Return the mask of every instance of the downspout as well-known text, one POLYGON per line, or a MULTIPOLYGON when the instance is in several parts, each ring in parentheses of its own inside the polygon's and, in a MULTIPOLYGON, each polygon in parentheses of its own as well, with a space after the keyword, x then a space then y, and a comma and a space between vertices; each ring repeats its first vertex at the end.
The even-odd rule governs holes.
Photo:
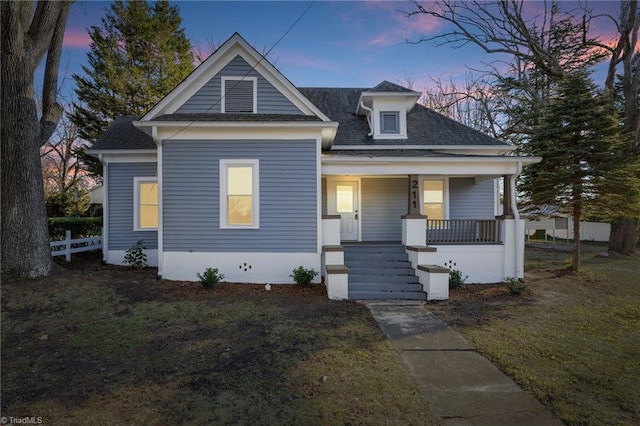
POLYGON ((360 102, 360 107, 370 113, 367 116, 367 120, 369 127, 370 131, 367 136, 372 136, 373 134, 373 128, 372 124, 373 110, 369 108, 364 105, 363 101, 360 102))
POLYGON ((163 246, 163 217, 162 210, 163 212, 162 187, 162 146, 161 141, 158 136, 157 126, 152 126, 151 131, 153 139, 157 146, 157 169, 158 199, 158 219, 157 242, 158 247, 157 251, 158 261, 158 277, 163 277, 163 272, 164 257, 163 254, 164 251, 163 246))
MULTIPOLYGON (((516 181, 518 177, 522 171, 522 162, 519 161, 517 164, 517 168, 516 173, 511 176, 510 180, 511 186, 510 190, 511 194, 511 206, 514 218, 514 236, 516 240, 515 261, 515 268, 516 274, 524 267, 521 264, 521 257, 518 252, 519 242, 520 237, 524 238, 524 235, 521 236, 519 231, 518 226, 520 219, 520 215, 517 207, 516 188, 516 181)), ((522 269, 523 273, 524 275, 524 269, 522 269)))

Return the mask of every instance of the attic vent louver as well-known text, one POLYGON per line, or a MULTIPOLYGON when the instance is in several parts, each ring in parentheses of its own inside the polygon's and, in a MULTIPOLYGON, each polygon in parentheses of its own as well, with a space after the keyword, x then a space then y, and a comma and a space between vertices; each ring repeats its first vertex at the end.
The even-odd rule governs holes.
POLYGON ((256 113, 255 108, 256 104, 255 99, 255 89, 256 83, 255 79, 235 79, 223 78, 223 87, 224 93, 223 112, 228 113, 256 113))
POLYGON ((395 134, 399 133, 399 113, 394 111, 395 112, 381 112, 381 133, 388 134, 395 134))

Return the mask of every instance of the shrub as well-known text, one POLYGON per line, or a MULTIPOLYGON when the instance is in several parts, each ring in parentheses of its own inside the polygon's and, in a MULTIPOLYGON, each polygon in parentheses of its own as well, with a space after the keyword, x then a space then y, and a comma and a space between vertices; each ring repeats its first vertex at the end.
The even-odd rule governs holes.
POLYGON ((312 281, 314 277, 319 274, 313 269, 307 269, 299 265, 299 267, 293 270, 290 276, 297 284, 302 285, 309 285, 312 281))
POLYGON ((143 240, 139 240, 125 252, 124 263, 130 266, 138 268, 142 268, 147 266, 147 257, 145 252, 146 248, 143 240))
POLYGON ((51 240, 65 240, 66 229, 71 231, 72 238, 84 238, 101 235, 102 223, 102 217, 60 217, 58 218, 48 218, 48 224, 49 232, 51 240))
POLYGON ((464 284, 468 277, 469 276, 462 277, 462 272, 459 270, 455 269, 450 271, 449 278, 449 288, 454 290, 459 288, 464 284))
POLYGON ((523 293, 527 292, 528 288, 523 278, 509 277, 505 279, 504 285, 509 289, 510 294, 518 296, 523 294, 523 293))
POLYGON ((197 276, 202 284, 204 288, 211 289, 222 280, 224 279, 224 275, 219 273, 218 268, 207 268, 203 274, 197 273, 197 276))

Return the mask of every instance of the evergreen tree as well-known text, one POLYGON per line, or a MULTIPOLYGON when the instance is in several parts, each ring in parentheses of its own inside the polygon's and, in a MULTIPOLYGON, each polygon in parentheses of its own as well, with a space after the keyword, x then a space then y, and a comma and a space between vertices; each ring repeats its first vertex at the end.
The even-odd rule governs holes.
MULTIPOLYGON (((87 56, 89 65, 81 67, 85 75, 73 74, 77 86, 76 93, 79 100, 71 119, 79 128, 81 137, 91 143, 101 134, 116 117, 125 115, 142 116, 194 69, 191 43, 185 35, 178 7, 170 5, 166 0, 150 3, 146 2, 117 0, 111 6, 99 27, 93 26, 89 31, 92 42, 87 56)), ((95 159, 84 155, 83 159, 92 173, 101 176, 101 169, 95 159)))
POLYGON ((558 83, 555 96, 550 98, 539 119, 539 123, 531 140, 526 149, 544 158, 540 163, 528 167, 523 177, 524 196, 534 205, 558 204, 563 211, 572 215, 574 222, 574 238, 572 270, 578 272, 580 264, 580 221, 587 215, 601 214, 613 207, 628 208, 620 197, 628 187, 628 177, 621 172, 627 167, 625 157, 620 154, 624 145, 619 119, 610 101, 604 96, 598 93, 595 85, 585 71, 579 71, 565 77, 558 83))

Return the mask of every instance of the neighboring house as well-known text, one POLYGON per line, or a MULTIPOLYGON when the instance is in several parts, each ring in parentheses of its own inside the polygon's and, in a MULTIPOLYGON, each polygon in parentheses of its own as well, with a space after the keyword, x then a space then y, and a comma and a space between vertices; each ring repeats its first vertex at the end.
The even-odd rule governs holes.
POLYGON ((104 259, 109 263, 122 264, 125 252, 138 240, 144 240, 149 260, 163 279, 196 281, 196 273, 216 266, 229 282, 268 283, 291 283, 290 272, 299 265, 321 271, 331 298, 426 298, 446 298, 448 293, 442 287, 450 269, 459 269, 473 283, 501 282, 506 277, 523 277, 524 226, 516 207, 514 182, 524 166, 540 159, 512 155, 513 147, 469 128, 416 103, 421 94, 386 81, 372 88, 297 88, 239 35, 235 34, 143 117, 118 117, 89 151, 103 162, 106 196, 104 202, 104 259), (501 181, 506 215, 496 219, 501 181))

